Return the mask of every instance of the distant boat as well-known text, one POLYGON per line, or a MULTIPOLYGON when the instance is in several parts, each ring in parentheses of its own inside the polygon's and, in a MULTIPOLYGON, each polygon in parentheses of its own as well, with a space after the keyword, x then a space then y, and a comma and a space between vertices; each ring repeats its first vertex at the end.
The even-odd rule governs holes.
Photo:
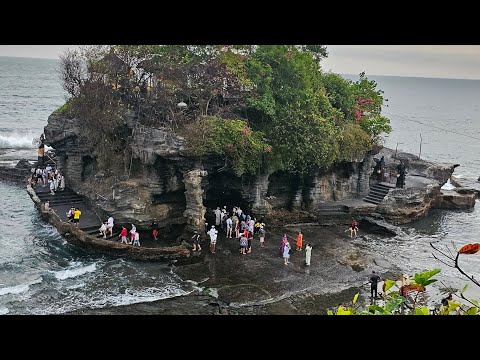
POLYGON ((448 179, 446 183, 441 187, 441 190, 454 190, 456 187, 455 186, 451 184, 450 179, 448 179))

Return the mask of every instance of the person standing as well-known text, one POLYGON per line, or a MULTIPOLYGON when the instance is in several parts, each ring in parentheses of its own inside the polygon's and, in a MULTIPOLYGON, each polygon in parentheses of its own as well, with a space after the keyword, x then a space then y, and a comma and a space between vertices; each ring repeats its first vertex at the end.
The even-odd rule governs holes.
POLYGON ((226 224, 226 238, 232 238, 232 231, 233 223, 231 218, 227 215, 226 224))
POLYGON ((55 190, 55 184, 53 179, 49 179, 48 181, 51 195, 55 195, 54 188, 55 190))
POLYGON ((287 242, 288 244, 288 239, 287 234, 284 234, 283 239, 282 237, 281 251, 281 255, 282 257, 284 253, 284 249, 287 242))
POLYGON ((350 230, 351 238, 355 237, 356 239, 357 235, 358 227, 358 222, 354 219, 352 219, 352 224, 351 222, 350 230))
POLYGON ((312 246, 308 243, 306 246, 305 251, 306 259, 305 257, 306 265, 309 266, 310 266, 311 254, 312 250, 312 246))
POLYGON ((60 175, 60 190, 63 191, 64 191, 65 187, 65 179, 64 175, 60 175))
POLYGON ((79 220, 81 215, 81 211, 77 208, 75 208, 73 220, 74 225, 77 227, 79 226, 79 220))
POLYGON ((372 274, 370 278, 371 288, 371 297, 375 299, 377 298, 377 289, 378 283, 381 279, 379 275, 374 272, 376 271, 372 271, 372 274))
POLYGON ((303 241, 303 235, 301 231, 299 231, 297 236, 296 245, 296 250, 298 251, 302 251, 303 241))
POLYGON ((290 256, 289 252, 291 247, 288 241, 289 240, 287 240, 284 246, 283 251, 284 264, 287 265, 289 264, 289 260, 290 256))
POLYGON ((212 254, 215 254, 215 249, 217 237, 218 232, 213 224, 212 226, 208 233, 210 237, 210 250, 212 254))
POLYGON ((215 219, 215 224, 216 226, 220 226, 221 220, 221 212, 219 207, 217 207, 215 211, 214 209, 215 219))
POLYGON ((132 227, 130 231, 130 240, 129 244, 132 244, 135 236, 136 230, 136 226, 133 224, 131 224, 132 227))
POLYGON ((264 247, 265 235, 266 234, 265 230, 263 226, 261 226, 259 230, 260 247, 264 247))
POLYGON ((194 235, 192 236, 193 244, 193 251, 201 251, 200 242, 200 234, 196 231, 194 231, 194 235))
POLYGON ((113 236, 113 234, 114 220, 112 216, 110 216, 107 221, 107 226, 106 224, 107 229, 105 233, 105 236, 108 232, 110 235, 111 236, 113 236))
POLYGON ((155 227, 152 232, 153 238, 154 240, 158 240, 158 231, 155 227))

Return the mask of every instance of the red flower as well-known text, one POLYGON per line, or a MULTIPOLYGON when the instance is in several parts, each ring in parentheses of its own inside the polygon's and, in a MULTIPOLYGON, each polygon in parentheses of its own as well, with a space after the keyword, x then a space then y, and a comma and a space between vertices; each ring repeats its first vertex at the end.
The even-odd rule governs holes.
POLYGON ((250 135, 250 131, 246 128, 243 128, 242 131, 245 136, 249 136, 250 135))
POLYGON ((362 115, 362 113, 360 109, 358 108, 356 108, 355 111, 355 120, 357 123, 360 119, 362 115))

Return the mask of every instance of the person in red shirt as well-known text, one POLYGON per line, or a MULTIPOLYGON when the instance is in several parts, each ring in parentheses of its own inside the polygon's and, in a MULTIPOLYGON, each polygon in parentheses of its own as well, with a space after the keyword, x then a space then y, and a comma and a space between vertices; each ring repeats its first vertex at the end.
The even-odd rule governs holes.
POLYGON ((303 241, 303 235, 300 230, 298 233, 298 234, 296 242, 296 250, 298 251, 302 251, 303 241))
POLYGON ((127 244, 127 230, 125 226, 122 226, 122 229, 120 234, 119 237, 121 237, 121 243, 123 243, 127 244))

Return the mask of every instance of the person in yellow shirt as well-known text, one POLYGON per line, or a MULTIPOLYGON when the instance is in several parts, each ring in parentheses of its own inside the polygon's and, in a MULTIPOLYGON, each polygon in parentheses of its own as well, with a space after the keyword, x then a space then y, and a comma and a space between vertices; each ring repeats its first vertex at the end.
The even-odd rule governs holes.
POLYGON ((79 221, 81 215, 81 211, 77 208, 75 208, 73 220, 74 225, 78 227, 79 221))

